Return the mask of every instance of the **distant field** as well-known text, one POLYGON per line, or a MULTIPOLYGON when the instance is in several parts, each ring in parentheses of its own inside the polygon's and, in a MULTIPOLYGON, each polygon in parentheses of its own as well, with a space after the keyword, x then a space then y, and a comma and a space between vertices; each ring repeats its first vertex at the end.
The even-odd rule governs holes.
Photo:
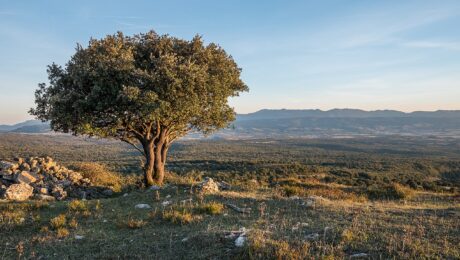
MULTIPOLYGON (((427 189, 442 189, 442 187, 460 187, 460 139, 451 138, 407 137, 400 137, 373 138, 317 139, 293 139, 281 140, 271 139, 249 140, 213 140, 183 141, 175 143, 170 150, 167 167, 171 171, 183 174, 194 171, 201 171, 203 175, 220 178, 227 181, 234 181, 254 178, 267 182, 270 178, 306 176, 320 173, 325 174, 325 181, 351 185, 367 185, 383 182, 388 183, 393 181, 417 187, 421 186, 427 189)), ((18 155, 22 157, 48 155, 64 163, 83 162, 102 162, 112 169, 124 173, 140 173, 141 158, 137 151, 122 142, 60 135, 42 135, 0 134, 0 158, 8 159, 18 155)))
MULTIPOLYGON (((190 140, 178 142, 172 147, 168 163, 168 186, 157 193, 127 188, 112 198, 99 201, 81 202, 75 206, 72 202, 40 203, 12 203, 0 202, 0 258, 18 257, 56 259, 68 258, 201 259, 283 259, 316 258, 334 259, 347 258, 360 253, 366 258, 379 259, 383 258, 410 259, 429 258, 460 259, 460 140, 451 138, 392 137, 376 138, 257 140, 190 140), (231 189, 214 195, 199 195, 194 189, 204 176, 231 183, 231 189), (245 247, 237 247, 228 232, 242 227, 249 229, 245 247), (241 214, 227 207, 210 214, 209 206, 222 203, 253 209, 250 213, 241 214), (62 226, 68 233, 53 228, 50 220, 61 215, 68 221, 62 226), (134 205, 144 202, 152 206, 152 210, 135 210, 134 205), (169 199, 173 205, 165 207, 161 203, 169 199), (84 239, 76 240, 74 235, 83 235, 84 239)), ((139 157, 136 151, 121 142, 53 135, 0 134, 0 159, 48 155, 69 166, 84 162, 105 165, 111 170, 122 175, 141 174, 139 157)))

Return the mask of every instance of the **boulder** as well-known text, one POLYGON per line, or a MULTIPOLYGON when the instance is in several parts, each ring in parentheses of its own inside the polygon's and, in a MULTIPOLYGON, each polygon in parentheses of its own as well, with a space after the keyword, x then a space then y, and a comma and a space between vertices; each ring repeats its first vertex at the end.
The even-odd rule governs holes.
POLYGON ((5 161, 0 161, 0 170, 4 171, 7 170, 11 170, 9 171, 13 172, 18 169, 19 165, 18 164, 5 161))
POLYGON ((18 183, 24 183, 28 184, 36 182, 39 178, 39 176, 30 172, 26 171, 20 171, 15 177, 15 182, 18 183))
POLYGON ((219 192, 219 187, 217 182, 216 182, 211 178, 205 178, 205 179, 200 185, 200 189, 202 193, 214 193, 219 192))
POLYGON ((9 200, 20 201, 24 201, 28 199, 32 196, 34 188, 28 184, 24 183, 19 183, 21 184, 13 184, 9 186, 5 192, 5 198, 9 200))

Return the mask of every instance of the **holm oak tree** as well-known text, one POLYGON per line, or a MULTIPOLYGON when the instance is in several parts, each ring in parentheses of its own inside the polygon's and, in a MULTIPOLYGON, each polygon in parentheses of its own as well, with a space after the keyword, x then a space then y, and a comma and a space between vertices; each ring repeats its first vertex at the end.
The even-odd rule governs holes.
POLYGON ((96 136, 106 138, 115 138, 130 144, 143 154, 145 161, 143 168, 146 186, 163 183, 167 153, 171 143, 191 131, 198 131, 206 134, 227 126, 236 116, 227 99, 249 89, 240 78, 241 70, 231 56, 216 44, 204 44, 200 36, 196 36, 190 41, 151 32, 127 37, 120 32, 101 39, 91 39, 87 47, 77 46, 75 53, 64 67, 53 64, 48 66, 49 84, 41 83, 35 94, 35 107, 30 110, 31 114, 44 121, 49 121, 52 130, 77 135, 96 136))

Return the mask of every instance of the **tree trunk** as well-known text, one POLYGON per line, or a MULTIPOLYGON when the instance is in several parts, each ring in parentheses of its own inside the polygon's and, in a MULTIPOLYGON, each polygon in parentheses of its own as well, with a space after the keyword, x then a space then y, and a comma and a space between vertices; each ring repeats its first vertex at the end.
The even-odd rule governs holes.
POLYGON ((163 150, 164 144, 165 146, 164 140, 160 139, 157 143, 155 147, 155 154, 154 173, 154 181, 159 184, 161 185, 163 183, 164 177, 165 172, 164 167, 165 166, 163 158, 163 150))
POLYGON ((155 184, 154 175, 154 171, 155 155, 154 151, 153 142, 145 142, 143 144, 146 160, 144 167, 144 179, 146 187, 149 187, 155 184))

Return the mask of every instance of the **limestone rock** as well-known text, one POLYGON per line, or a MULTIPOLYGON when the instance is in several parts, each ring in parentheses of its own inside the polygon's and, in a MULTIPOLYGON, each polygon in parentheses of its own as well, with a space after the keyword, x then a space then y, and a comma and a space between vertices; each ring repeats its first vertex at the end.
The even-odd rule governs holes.
POLYGON ((64 187, 59 186, 55 186, 52 190, 52 195, 58 200, 64 200, 67 196, 67 192, 62 188, 64 187))
POLYGON ((217 182, 216 182, 211 178, 206 178, 200 185, 200 189, 202 193, 214 193, 219 192, 219 187, 217 182))
POLYGON ((20 201, 24 201, 28 199, 32 196, 34 188, 28 184, 24 183, 19 183, 21 184, 13 184, 9 186, 5 192, 5 198, 9 200, 20 201))
POLYGON ((0 170, 9 170, 13 172, 18 169, 19 165, 17 163, 13 163, 5 161, 0 161, 0 170))
POLYGON ((45 201, 54 201, 56 200, 55 197, 49 195, 41 194, 36 194, 34 197, 35 199, 45 201))
POLYGON ((135 209, 150 209, 151 207, 150 205, 146 204, 137 204, 136 206, 135 204, 135 209))
POLYGON ((15 178, 15 182, 19 183, 23 183, 30 184, 36 182, 39 178, 39 176, 30 172, 26 171, 21 171, 21 172, 17 174, 15 178))

